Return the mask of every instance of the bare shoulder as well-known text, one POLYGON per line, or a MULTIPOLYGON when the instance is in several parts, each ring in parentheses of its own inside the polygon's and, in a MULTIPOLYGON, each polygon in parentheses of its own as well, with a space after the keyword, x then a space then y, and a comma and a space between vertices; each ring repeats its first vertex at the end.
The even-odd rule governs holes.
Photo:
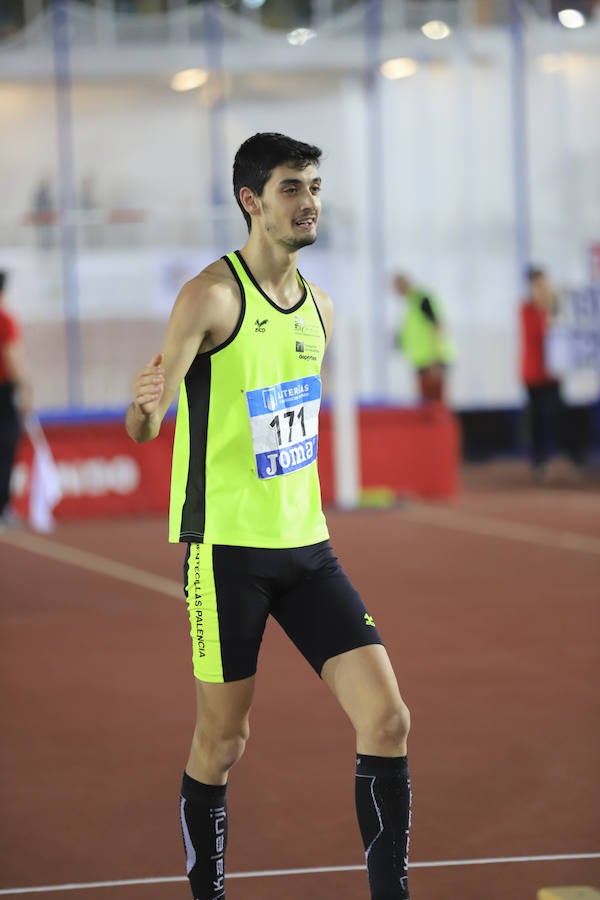
POLYGON ((329 295, 315 284, 309 281, 310 288, 320 313, 325 329, 327 339, 330 338, 333 325, 333 301, 329 295))
POLYGON ((236 282, 228 266, 223 260, 219 259, 210 264, 197 275, 184 284, 177 299, 189 303, 198 303, 211 306, 224 306, 239 293, 236 282))
POLYGON ((235 329, 241 311, 241 300, 238 285, 229 268, 223 260, 217 260, 209 265, 196 276, 183 285, 175 302, 173 314, 202 336, 201 350, 210 349, 224 342, 235 329))

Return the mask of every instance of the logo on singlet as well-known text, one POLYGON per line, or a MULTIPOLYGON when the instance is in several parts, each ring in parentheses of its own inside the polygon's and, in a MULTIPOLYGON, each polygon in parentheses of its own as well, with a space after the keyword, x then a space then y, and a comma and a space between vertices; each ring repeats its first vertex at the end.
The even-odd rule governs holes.
POLYGON ((318 346, 313 344, 308 344, 304 341, 296 340, 295 343, 296 352, 299 356, 299 359, 317 361, 318 346))
POLYGON ((266 329, 266 324, 268 323, 268 319, 262 320, 255 320, 255 332, 260 333, 265 333, 266 329))

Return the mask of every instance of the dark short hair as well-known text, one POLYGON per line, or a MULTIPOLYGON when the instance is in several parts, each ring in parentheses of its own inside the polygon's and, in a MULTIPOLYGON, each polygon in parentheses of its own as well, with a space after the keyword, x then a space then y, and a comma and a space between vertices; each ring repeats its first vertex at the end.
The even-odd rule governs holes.
POLYGON ((0 291, 1 293, 4 289, 5 284, 7 279, 7 274, 4 270, 0 270, 0 291))
POLYGON ((538 266, 534 265, 528 265, 525 273, 527 281, 531 282, 536 279, 540 277, 545 276, 545 270, 538 266))
POLYGON ((243 207, 239 197, 240 190, 244 187, 250 188, 257 196, 261 196, 266 183, 277 166, 287 164, 292 168, 303 169, 312 164, 318 166, 322 153, 321 149, 313 145, 301 142, 279 133, 257 133, 245 141, 238 149, 233 163, 233 187, 235 199, 242 212, 249 231, 251 227, 251 217, 243 207))

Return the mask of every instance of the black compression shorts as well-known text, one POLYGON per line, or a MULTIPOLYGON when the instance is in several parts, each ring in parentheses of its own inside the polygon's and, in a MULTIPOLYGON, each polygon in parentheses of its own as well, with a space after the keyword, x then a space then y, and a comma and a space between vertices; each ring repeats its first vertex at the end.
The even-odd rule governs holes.
POLYGON ((220 683, 243 679, 255 675, 259 650, 268 616, 272 615, 318 674, 329 658, 362 646, 382 643, 374 622, 360 596, 342 569, 329 543, 325 541, 311 546, 291 549, 263 549, 193 543, 188 545, 184 567, 184 584, 190 618, 194 676, 201 681, 220 683))

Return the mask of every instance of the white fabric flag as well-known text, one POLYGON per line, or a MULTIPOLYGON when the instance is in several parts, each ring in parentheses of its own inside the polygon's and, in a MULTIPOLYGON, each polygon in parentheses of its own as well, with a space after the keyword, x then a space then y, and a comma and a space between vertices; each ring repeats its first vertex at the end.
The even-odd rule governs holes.
POLYGON ((53 510, 62 497, 62 492, 58 470, 51 451, 38 419, 34 416, 29 416, 26 425, 26 429, 33 446, 33 459, 31 472, 29 506, 29 523, 33 530, 47 533, 53 531, 55 524, 53 510))

